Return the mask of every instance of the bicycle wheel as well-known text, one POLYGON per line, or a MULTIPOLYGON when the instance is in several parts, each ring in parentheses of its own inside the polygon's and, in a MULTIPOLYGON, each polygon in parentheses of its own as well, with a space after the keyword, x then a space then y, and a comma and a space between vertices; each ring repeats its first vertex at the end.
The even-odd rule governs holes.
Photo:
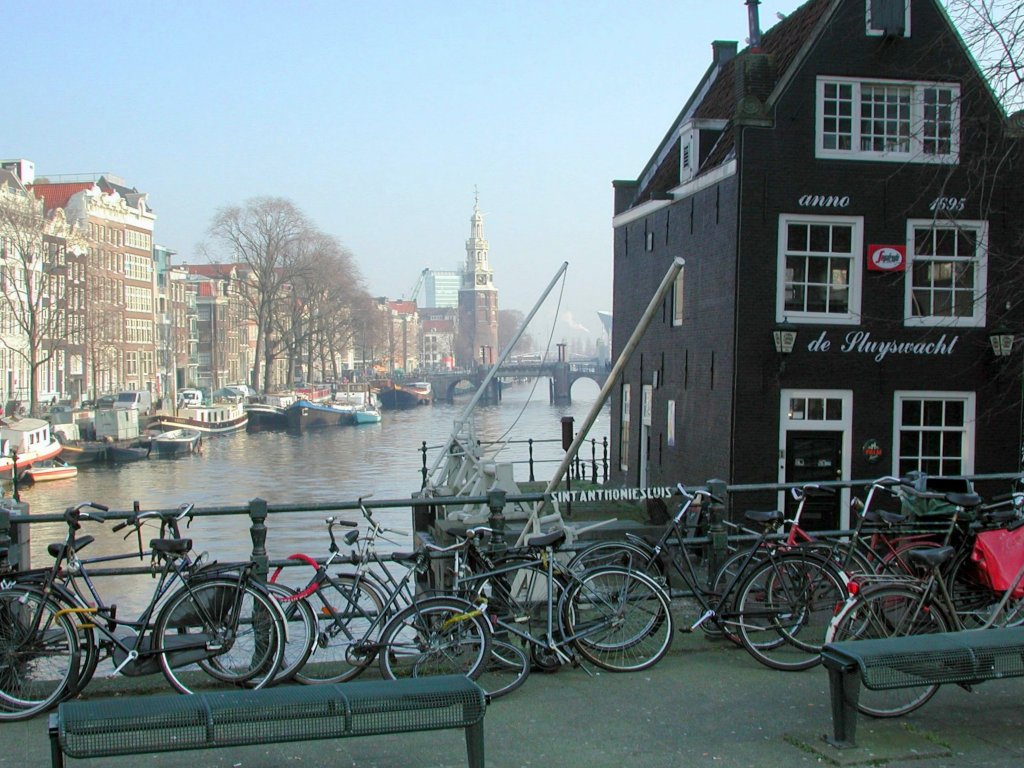
POLYGON ((57 704, 77 677, 80 658, 77 626, 67 615, 57 615, 62 606, 31 590, 6 590, 0 593, 0 720, 18 720, 28 718, 57 704))
POLYGON ((616 566, 638 571, 646 574, 660 584, 667 584, 664 564, 651 547, 645 543, 628 540, 609 540, 596 542, 577 552, 567 565, 568 570, 573 573, 580 574, 584 571, 595 567, 616 566))
MULTIPOLYGON (((992 589, 979 571, 978 564, 971 558, 972 550, 968 548, 959 553, 945 570, 943 575, 957 614, 965 629, 981 628, 994 613, 1003 594, 992 589)), ((1001 626, 1005 624, 1005 614, 1002 621, 996 623, 1001 626)), ((1013 606, 1008 604, 1007 611, 1013 611, 1013 606)))
POLYGON ((312 651, 304 665, 294 676, 295 681, 306 684, 343 682, 355 678, 376 658, 376 647, 370 634, 382 624, 379 619, 385 602, 381 595, 365 580, 351 574, 339 574, 320 584, 307 599, 313 610, 317 623, 312 651))
POLYGON ((771 668, 796 671, 810 668, 820 663, 820 654, 831 619, 846 600, 847 591, 842 577, 831 563, 798 549, 775 555, 756 566, 751 572, 740 589, 736 612, 740 638, 744 647, 755 659, 771 668))
MULTIPOLYGON (((734 613, 740 586, 743 580, 741 571, 750 554, 750 548, 732 553, 720 565, 711 581, 710 592, 716 596, 722 596, 732 584, 732 589, 727 600, 714 607, 720 618, 716 621, 705 621, 700 627, 707 636, 716 638, 725 637, 738 646, 742 644, 735 622, 728 617, 734 613)), ((768 550, 763 550, 763 554, 756 551, 747 567, 748 569, 763 559, 768 550)))
POLYGON ((672 641, 673 623, 669 600, 663 588, 652 579, 641 573, 618 567, 605 567, 588 571, 570 585, 559 614, 563 623, 563 636, 571 639, 581 655, 603 669, 616 672, 637 671, 651 667, 667 653, 672 641))
POLYGON ((525 681, 530 672, 530 660, 526 652, 518 645, 492 637, 490 654, 479 677, 475 680, 487 693, 492 700, 518 689, 525 681))
POLYGON ((296 590, 283 584, 268 583, 264 586, 270 594, 278 603, 284 615, 287 636, 284 649, 284 657, 280 667, 274 678, 274 683, 288 681, 302 668, 311 654, 317 633, 317 621, 312 609, 306 600, 297 596, 296 590))
POLYGON ((268 594, 248 584, 240 585, 236 579, 224 578, 188 584, 168 599, 157 618, 154 632, 161 668, 172 687, 185 694, 227 686, 243 686, 258 689, 271 682, 281 665, 284 653, 284 631, 280 608, 268 594))
MULTIPOLYGON (((77 675, 73 685, 67 687, 61 699, 64 700, 82 691, 92 678, 98 665, 100 652, 96 629, 92 622, 97 619, 93 612, 80 612, 76 609, 88 608, 87 604, 78 591, 74 582, 70 582, 72 588, 60 583, 51 583, 49 596, 50 600, 58 604, 61 609, 70 609, 74 612, 67 614, 76 626, 80 657, 77 675)), ((31 575, 18 585, 39 592, 44 584, 42 573, 37 576, 31 575)))
MULTIPOLYGON (((904 587, 883 586, 862 590, 835 620, 828 636, 829 642, 895 637, 916 634, 926 634, 949 631, 950 620, 940 608, 922 601, 920 591, 904 587)), ((936 684, 889 690, 871 690, 862 686, 857 704, 858 711, 873 717, 896 717, 910 712, 926 703, 940 687, 936 684)))
POLYGON ((441 597, 417 601, 400 612, 387 624, 381 634, 378 656, 381 673, 387 679, 454 674, 464 675, 473 680, 480 675, 490 654, 490 628, 488 619, 471 604, 459 599, 441 597))

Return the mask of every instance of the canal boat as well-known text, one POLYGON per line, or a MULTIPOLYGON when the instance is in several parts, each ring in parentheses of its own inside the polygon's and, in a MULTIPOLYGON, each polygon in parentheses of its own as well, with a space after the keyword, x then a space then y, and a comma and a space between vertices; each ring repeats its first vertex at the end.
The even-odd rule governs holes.
POLYGON ((245 429, 250 416, 246 410, 241 398, 236 395, 217 396, 220 391, 214 395, 213 402, 179 407, 175 415, 159 415, 151 425, 165 430, 182 429, 194 430, 206 435, 227 433, 245 429))
POLYGON ((287 408, 297 401, 296 395, 288 393, 280 394, 268 394, 249 397, 243 408, 248 417, 248 422, 246 428, 248 432, 258 432, 268 430, 283 430, 288 428, 287 408))
POLYGON ((27 417, 7 417, 0 420, 0 478, 10 479, 15 469, 20 473, 35 463, 55 458, 61 453, 63 446, 51 432, 51 424, 45 420, 27 417))
POLYGON ((400 384, 389 380, 381 384, 379 391, 379 396, 382 407, 386 409, 400 409, 413 408, 419 405, 432 405, 433 397, 432 386, 430 382, 423 381, 400 384))
POLYGON ((288 431, 301 433, 311 429, 317 429, 335 426, 344 426, 354 424, 354 416, 351 408, 334 405, 330 403, 319 403, 300 398, 286 410, 287 425, 288 431))
POLYGON ((59 459, 46 459, 35 463, 23 472, 21 476, 22 481, 34 483, 68 479, 75 477, 78 472, 77 467, 59 459))
POLYGON ((160 458, 171 458, 196 452, 201 442, 202 435, 199 431, 190 429, 174 429, 151 437, 151 453, 160 458))
POLYGON ((152 450, 152 440, 146 440, 138 439, 133 441, 123 441, 108 444, 106 460, 108 464, 120 464, 138 461, 148 458, 152 450))

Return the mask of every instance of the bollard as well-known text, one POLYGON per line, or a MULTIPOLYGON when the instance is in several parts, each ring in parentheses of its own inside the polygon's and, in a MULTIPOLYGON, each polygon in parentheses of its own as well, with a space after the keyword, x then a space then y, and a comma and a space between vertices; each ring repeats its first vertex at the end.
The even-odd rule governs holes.
POLYGON ((506 491, 499 489, 490 489, 488 493, 488 505, 490 512, 488 519, 488 525, 492 530, 491 550, 497 554, 503 552, 508 548, 505 538, 505 520, 503 509, 506 503, 506 491))
POLYGON ((267 529, 265 523, 268 513, 267 502, 259 498, 255 498, 249 502, 249 515, 252 522, 250 529, 250 534, 253 545, 252 554, 252 560, 256 564, 255 573, 258 581, 265 582, 269 571, 269 561, 266 546, 267 529))
MULTIPOLYGON (((726 557, 727 547, 727 530, 724 523, 726 509, 724 504, 717 501, 709 501, 709 521, 708 534, 709 538, 708 553, 708 568, 707 572, 708 586, 726 557)), ((726 499, 727 485, 723 480, 712 479, 707 482, 707 488, 711 494, 719 499, 726 499)))
POLYGON ((29 503, 6 498, 0 501, 0 550, 6 550, 6 556, 0 559, 0 571, 6 566, 14 570, 25 571, 31 568, 30 525, 14 525, 10 519, 12 514, 23 515, 29 515, 29 503))

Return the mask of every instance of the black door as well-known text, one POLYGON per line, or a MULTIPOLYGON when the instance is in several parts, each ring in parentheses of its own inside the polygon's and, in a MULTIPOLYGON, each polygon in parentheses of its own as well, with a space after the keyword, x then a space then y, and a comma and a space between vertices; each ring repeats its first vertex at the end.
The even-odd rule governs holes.
MULTIPOLYGON (((786 434, 786 483, 808 483, 841 480, 842 464, 842 432, 813 432, 791 431, 786 434)), ((806 501, 801 519, 801 527, 811 530, 834 530, 840 527, 839 503, 840 493, 833 495, 811 495, 806 501)), ((787 518, 796 512, 796 502, 787 494, 787 518)))

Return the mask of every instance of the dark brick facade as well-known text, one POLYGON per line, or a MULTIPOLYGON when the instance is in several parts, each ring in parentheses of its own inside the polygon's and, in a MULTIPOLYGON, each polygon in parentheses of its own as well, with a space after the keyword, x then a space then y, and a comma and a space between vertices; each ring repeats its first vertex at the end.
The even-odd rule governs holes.
POLYGON ((612 403, 613 478, 631 486, 639 481, 641 387, 655 383, 646 467, 647 484, 702 483, 713 476, 737 484, 796 480, 799 473, 788 462, 800 424, 782 425, 785 392, 848 392, 835 480, 865 479, 894 472, 896 392, 971 393, 976 415, 967 452, 975 474, 1015 471, 1020 462, 1022 362, 1018 347, 1009 359, 995 359, 987 336, 999 324, 1022 330, 1015 280, 1024 237, 1020 148, 1006 139, 1005 120, 953 30, 933 0, 913 0, 910 37, 866 36, 863 0, 813 0, 764 35, 764 54, 746 51, 722 66, 718 83, 705 100, 722 104, 731 91, 733 107, 728 114, 693 113, 729 120, 695 182, 665 186, 665 164, 679 163, 679 152, 662 152, 663 164, 638 182, 616 182, 613 356, 622 349, 674 257, 686 259, 684 321, 673 328, 670 298, 651 324, 622 377, 631 394, 628 470, 620 471, 621 386, 612 403), (815 158, 818 75, 876 81, 956 83, 960 85, 960 161, 954 165, 815 158), (872 244, 905 244, 911 220, 984 222, 988 230, 987 310, 982 327, 923 326, 905 322, 908 272, 868 271, 866 250, 872 244), (845 324, 796 320, 797 342, 791 355, 777 353, 771 333, 779 321, 780 215, 856 218, 863 239, 855 278, 860 284, 859 317, 845 324), (761 115, 747 106, 733 84, 746 85, 735 73, 773 70, 777 79, 761 115), (865 351, 869 342, 918 345, 882 355, 865 351), (668 401, 675 402, 675 447, 666 443, 668 401), (1006 158, 996 174, 995 157, 1006 158), (952 199, 955 211, 941 210, 952 199))

